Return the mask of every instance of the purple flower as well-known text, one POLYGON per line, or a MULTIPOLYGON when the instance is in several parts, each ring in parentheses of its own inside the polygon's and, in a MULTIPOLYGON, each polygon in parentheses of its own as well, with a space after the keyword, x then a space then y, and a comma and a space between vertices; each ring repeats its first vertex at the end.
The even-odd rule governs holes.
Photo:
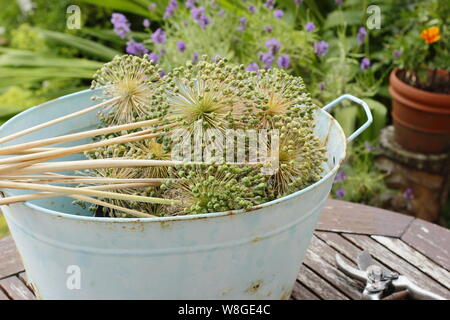
POLYGON ((270 33, 273 31, 273 27, 271 25, 267 25, 266 27, 265 25, 264 31, 270 33))
POLYGON ((255 62, 252 63, 251 63, 247 66, 246 70, 249 71, 258 72, 260 68, 259 69, 259 65, 255 62))
POLYGON ((161 70, 158 72, 161 78, 162 78, 168 74, 163 70, 161 70))
POLYGON ((267 8, 272 10, 273 9, 275 4, 275 0, 267 0, 264 5, 264 6, 268 7, 267 8))
POLYGON ((274 56, 272 52, 270 51, 266 53, 259 53, 259 58, 264 64, 265 69, 270 69, 272 65, 274 60, 274 56))
POLYGON ((336 197, 339 198, 343 198, 345 195, 346 194, 345 189, 341 188, 337 190, 336 193, 336 197))
POLYGON ((278 9, 274 11, 274 17, 278 19, 282 18, 284 14, 284 12, 282 10, 278 9))
POLYGON ((149 4, 147 8, 148 8, 149 11, 155 11, 157 7, 157 4, 153 2, 149 4))
POLYGON ((271 40, 266 41, 265 45, 270 51, 273 55, 277 54, 280 49, 281 45, 281 43, 275 38, 269 39, 271 40))
POLYGON ((194 20, 199 20, 204 13, 205 12, 205 8, 203 7, 195 7, 191 9, 191 14, 194 20))
POLYGON ((193 64, 197 64, 199 59, 199 54, 198 52, 194 52, 193 54, 192 61, 193 64))
POLYGON ((123 14, 119 13, 112 13, 111 20, 112 25, 113 23, 114 31, 120 38, 124 39, 127 33, 131 32, 130 28, 130 24, 127 19, 123 14))
POLYGON ((360 69, 363 70, 364 70, 368 69, 371 65, 371 63, 369 59, 368 58, 364 58, 362 59, 361 60, 360 65, 360 69))
POLYGON ((324 82, 320 82, 319 84, 318 82, 318 86, 321 91, 325 90, 325 83, 324 82))
POLYGON ((295 4, 297 7, 301 5, 303 2, 303 0, 294 0, 295 4))
POLYGON ((193 7, 195 8, 191 9, 191 14, 194 20, 196 20, 202 29, 205 29, 207 25, 209 25, 211 22, 210 18, 205 15, 205 8, 203 7, 193 7))
POLYGON ((277 63, 280 68, 286 69, 290 67, 290 58, 288 54, 283 54, 285 55, 282 55, 278 58, 277 63))
POLYGON ((410 200, 414 198, 414 194, 412 189, 411 188, 407 188, 403 193, 403 198, 407 200, 410 200))
POLYGON ((164 31, 160 28, 159 28, 151 35, 152 41, 156 44, 164 44, 166 40, 166 35, 164 31))
POLYGON ((217 14, 220 18, 221 17, 224 15, 225 12, 222 8, 221 10, 217 12, 217 14))
POLYGON ((314 45, 314 51, 317 56, 321 57, 325 55, 328 51, 329 44, 325 41, 321 40, 322 41, 315 42, 314 45))
POLYGON ((335 0, 335 4, 338 6, 342 5, 344 1, 342 0, 335 0))
POLYGON ((176 44, 178 51, 182 52, 185 51, 186 47, 186 45, 184 41, 178 41, 176 44))
POLYGON ((150 21, 148 19, 144 19, 143 21, 143 25, 145 28, 149 28, 150 26, 150 21))
POLYGON ((315 24, 312 22, 308 22, 305 27, 306 31, 311 32, 313 32, 316 28, 315 24))
POLYGON ((247 19, 245 17, 241 17, 243 18, 240 18, 239 23, 239 27, 238 25, 237 29, 239 32, 244 32, 246 28, 247 24, 247 19))
POLYGON ((165 13, 163 17, 165 19, 171 18, 173 15, 175 11, 178 7, 178 5, 177 0, 169 0, 169 4, 167 5, 165 9, 165 13))
POLYGON ((401 57, 399 56, 402 56, 403 52, 400 50, 395 50, 393 53, 393 58, 397 59, 401 57))
POLYGON ((126 48, 126 53, 139 56, 145 54, 149 52, 148 49, 145 48, 144 44, 139 42, 134 42, 136 41, 132 40, 128 42, 126 48))
POLYGON ((255 14, 256 8, 254 5, 250 5, 252 6, 248 6, 250 7, 248 8, 249 12, 253 14, 254 12, 255 14))
POLYGON ((367 33, 366 29, 364 27, 360 27, 357 35, 357 42, 360 44, 364 43, 365 39, 366 39, 367 33))
POLYGON ((187 7, 185 8, 192 9, 195 7, 196 1, 197 0, 186 0, 185 6, 187 7))
POLYGON ((335 176, 335 180, 333 181, 338 182, 340 182, 345 180, 346 179, 346 175, 345 172, 340 172, 335 176))
POLYGON ((152 52, 152 53, 149 54, 148 58, 151 62, 155 64, 158 63, 159 59, 159 56, 156 54, 152 52))
POLYGON ((367 152, 371 152, 375 150, 374 146, 368 141, 365 141, 364 144, 367 152))

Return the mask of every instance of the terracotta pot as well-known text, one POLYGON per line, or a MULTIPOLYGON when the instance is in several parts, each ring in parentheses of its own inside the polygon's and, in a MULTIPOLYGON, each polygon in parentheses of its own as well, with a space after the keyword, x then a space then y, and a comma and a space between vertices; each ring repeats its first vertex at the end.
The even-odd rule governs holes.
POLYGON ((394 69, 390 75, 390 82, 389 91, 392 97, 392 114, 395 130, 395 141, 406 149, 417 152, 426 153, 442 153, 450 150, 450 95, 434 93, 415 88, 405 83, 397 77, 398 69, 394 69))

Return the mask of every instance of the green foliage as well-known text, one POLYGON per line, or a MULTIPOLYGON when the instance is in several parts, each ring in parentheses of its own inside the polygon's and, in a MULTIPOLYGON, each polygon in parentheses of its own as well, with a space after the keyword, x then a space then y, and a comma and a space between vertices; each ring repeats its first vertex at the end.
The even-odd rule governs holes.
POLYGON ((8 235, 9 233, 9 232, 5 219, 4 220, 3 213, 2 215, 0 211, 0 239, 8 235))

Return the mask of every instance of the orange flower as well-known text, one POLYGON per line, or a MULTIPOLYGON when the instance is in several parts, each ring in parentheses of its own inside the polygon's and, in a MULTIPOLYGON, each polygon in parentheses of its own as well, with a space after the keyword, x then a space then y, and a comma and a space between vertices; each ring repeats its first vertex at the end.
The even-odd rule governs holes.
POLYGON ((441 39, 439 27, 433 26, 422 31, 420 35, 425 41, 427 44, 431 44, 440 40, 441 39))

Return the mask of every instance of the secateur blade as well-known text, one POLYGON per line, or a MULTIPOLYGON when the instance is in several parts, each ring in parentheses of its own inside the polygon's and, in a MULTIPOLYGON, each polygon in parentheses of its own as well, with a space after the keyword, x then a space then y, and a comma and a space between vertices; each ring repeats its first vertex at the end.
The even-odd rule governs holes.
POLYGON ((365 271, 355 268, 351 266, 344 261, 339 254, 336 254, 335 258, 338 269, 348 276, 363 282, 367 282, 367 275, 365 271))

